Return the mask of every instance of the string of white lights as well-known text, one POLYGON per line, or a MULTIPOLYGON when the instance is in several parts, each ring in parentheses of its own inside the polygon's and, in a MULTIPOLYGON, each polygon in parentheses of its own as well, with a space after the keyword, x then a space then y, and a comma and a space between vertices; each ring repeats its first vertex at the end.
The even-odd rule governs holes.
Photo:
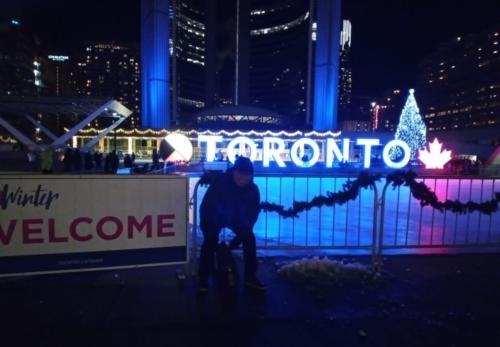
POLYGON ((4 137, 5 136, 0 136, 0 142, 5 143, 17 143, 17 141, 13 138, 8 136, 4 137))
MULTIPOLYGON (((161 130, 146 129, 144 130, 133 129, 131 130, 119 129, 115 132, 120 135, 139 136, 148 135, 165 136, 172 133, 178 133, 189 136, 209 135, 214 136, 226 136, 230 137, 237 136, 250 136, 263 137, 270 136, 279 137, 283 136, 288 137, 332 137, 338 137, 341 135, 341 131, 335 132, 330 131, 322 132, 313 131, 307 132, 297 131, 291 132, 283 131, 258 131, 254 130, 246 131, 237 130, 233 131, 222 130, 218 131, 205 130, 203 131, 191 130, 187 131, 179 130, 169 131, 165 129, 161 130)), ((88 129, 80 130, 79 135, 97 134, 103 131, 95 128, 90 128, 88 129)))

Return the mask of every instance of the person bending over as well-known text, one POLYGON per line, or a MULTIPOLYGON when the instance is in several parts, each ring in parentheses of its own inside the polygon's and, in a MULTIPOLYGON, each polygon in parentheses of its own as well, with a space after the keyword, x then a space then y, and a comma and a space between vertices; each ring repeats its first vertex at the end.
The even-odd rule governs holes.
POLYGON ((199 291, 207 291, 209 277, 214 271, 215 252, 217 247, 219 232, 225 227, 230 229, 235 233, 236 243, 243 243, 245 285, 258 290, 266 290, 265 286, 259 281, 256 275, 257 271, 256 242, 253 228, 260 211, 260 195, 257 187, 253 180, 253 164, 248 158, 239 156, 236 160, 234 166, 228 170, 211 184, 203 198, 200 208, 200 224, 204 239, 201 248, 199 271, 199 291))

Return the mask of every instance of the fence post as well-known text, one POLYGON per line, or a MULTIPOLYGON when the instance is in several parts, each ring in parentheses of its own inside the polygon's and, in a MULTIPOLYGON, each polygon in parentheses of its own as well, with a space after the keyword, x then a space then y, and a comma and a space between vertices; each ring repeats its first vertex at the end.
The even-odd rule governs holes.
POLYGON ((378 222, 377 224, 378 216, 378 203, 379 205, 378 196, 378 190, 375 183, 372 186, 374 190, 374 202, 373 221, 372 242, 371 250, 372 256, 372 270, 375 271, 377 270, 377 228, 378 222))
POLYGON ((385 212, 386 192, 389 185, 386 180, 380 199, 380 222, 378 230, 378 243, 376 259, 376 271, 381 271, 383 263, 382 257, 383 253, 383 242, 384 232, 385 212))
POLYGON ((198 225, 197 221, 198 217, 198 196, 199 180, 195 186, 192 199, 192 203, 190 203, 193 207, 193 219, 192 230, 191 245, 188 245, 189 249, 191 250, 190 255, 189 273, 192 277, 196 275, 197 261, 197 233, 198 225))

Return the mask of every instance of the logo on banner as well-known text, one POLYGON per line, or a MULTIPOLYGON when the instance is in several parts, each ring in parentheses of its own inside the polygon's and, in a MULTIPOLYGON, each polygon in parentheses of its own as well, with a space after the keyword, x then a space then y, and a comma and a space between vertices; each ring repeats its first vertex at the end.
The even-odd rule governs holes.
POLYGON ((23 191, 21 187, 17 187, 17 189, 10 189, 9 184, 4 184, 2 191, 0 191, 0 205, 3 210, 6 210, 10 203, 11 204, 23 207, 30 205, 36 207, 41 206, 45 208, 45 210, 49 210, 52 204, 55 200, 59 198, 59 194, 52 191, 48 189, 43 189, 42 185, 38 185, 36 189, 30 192, 23 191))

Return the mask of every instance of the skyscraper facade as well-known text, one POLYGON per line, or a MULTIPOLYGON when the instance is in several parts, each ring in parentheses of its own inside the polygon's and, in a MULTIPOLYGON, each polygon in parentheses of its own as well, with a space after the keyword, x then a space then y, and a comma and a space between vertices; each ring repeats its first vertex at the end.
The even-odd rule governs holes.
POLYGON ((303 127, 306 113, 308 68, 308 48, 310 17, 309 0, 289 1, 262 1, 253 0, 251 4, 250 15, 249 78, 249 100, 252 105, 272 110, 283 115, 288 123, 303 127))
MULTIPOLYGON (((336 125, 338 100, 340 31, 340 0, 237 0, 233 2, 218 0, 173 0, 165 10, 163 1, 144 0, 142 10, 142 40, 141 45, 142 99, 143 127, 154 127, 151 122, 158 117, 167 126, 199 126, 196 115, 199 111, 226 105, 258 107, 282 115, 289 127, 311 127, 313 123, 312 111, 316 112, 314 119, 320 129, 334 129, 336 125), (164 57, 164 49, 159 42, 168 38, 170 59, 164 57), (319 24, 314 34, 317 41, 313 42, 313 22, 319 24), (172 103, 167 112, 165 102, 172 103), (162 10, 155 9, 162 4, 162 10)), ((346 69, 344 84, 350 89, 350 72, 346 69)), ((345 44, 346 53, 351 45, 347 27, 345 44)), ((348 104, 350 98, 345 93, 342 99, 348 104)))
POLYGON ((50 77, 48 66, 48 62, 38 40, 36 40, 34 35, 25 29, 21 22, 15 19, 11 19, 10 21, 0 22, 0 96, 33 96, 46 95, 48 92, 47 88, 50 77))
POLYGON ((171 3, 171 22, 173 27, 170 38, 170 53, 173 76, 172 76, 173 124, 182 125, 192 125, 192 115, 205 107, 207 96, 206 83, 207 37, 205 0, 176 0, 171 3))
POLYGON ((417 91, 419 92, 424 117, 429 131, 447 130, 493 126, 499 126, 500 119, 500 25, 484 32, 461 37, 456 37, 451 40, 440 45, 435 52, 423 60, 420 65, 420 73, 417 91))
POLYGON ((124 126, 132 128, 136 128, 140 127, 140 117, 141 113, 140 102, 140 72, 138 48, 133 45, 129 45, 112 42, 98 42, 86 44, 84 54, 77 60, 75 69, 73 73, 73 83, 77 95, 115 99, 123 104, 133 112, 124 126))
POLYGON ((49 64, 50 74, 51 78, 49 82, 50 95, 55 96, 74 96, 75 93, 71 82, 71 78, 73 71, 74 64, 73 63, 69 56, 60 54, 49 54, 47 57, 49 64))
POLYGON ((352 73, 351 52, 352 30, 352 26, 350 20, 343 20, 340 42, 340 68, 339 75, 339 119, 347 119, 350 117, 351 109, 352 85, 352 73))

